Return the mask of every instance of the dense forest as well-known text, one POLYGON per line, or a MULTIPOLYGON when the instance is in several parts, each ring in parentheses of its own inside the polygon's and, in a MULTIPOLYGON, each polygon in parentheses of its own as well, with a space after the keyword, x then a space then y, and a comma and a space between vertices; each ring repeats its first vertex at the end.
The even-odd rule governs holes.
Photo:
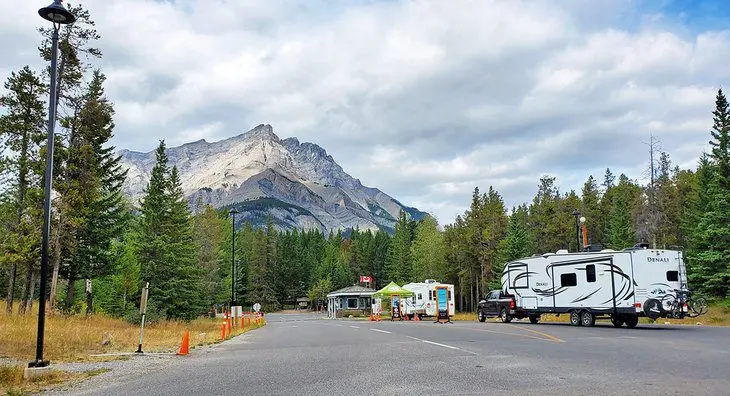
MULTIPOLYGON (((114 106, 104 92, 105 74, 91 65, 103 55, 93 44, 100 38, 87 10, 73 6, 78 22, 62 27, 59 57, 58 114, 59 124, 54 162, 49 292, 45 297, 56 312, 99 312, 135 320, 142 286, 150 282, 150 317, 189 319, 216 309, 230 301, 233 286, 236 300, 246 306, 258 301, 268 310, 285 307, 304 295, 320 301, 327 292, 356 283, 360 274, 373 276, 378 287, 393 281, 400 283, 432 279, 455 284, 458 309, 472 311, 480 295, 497 284, 503 264, 516 258, 563 249, 577 250, 575 209, 585 218, 591 243, 619 250, 643 241, 656 248, 684 249, 691 287, 719 300, 730 296, 730 115, 727 101, 721 89, 717 94, 713 117, 709 117, 711 151, 700 156, 694 171, 673 166, 668 152, 651 152, 649 183, 642 184, 623 174, 588 175, 581 191, 560 191, 555 177, 544 176, 537 182, 533 201, 510 209, 494 186, 473 190, 470 209, 442 228, 432 216, 413 222, 405 212, 398 218, 394 233, 355 230, 323 232, 276 229, 270 220, 263 228, 236 223, 234 233, 228 208, 215 209, 199 202, 190 202, 183 192, 177 168, 168 166, 164 141, 157 147, 157 161, 142 199, 133 203, 124 198, 121 187, 126 176, 110 143, 114 128, 114 106)), ((7 312, 26 313, 38 297, 45 158, 46 120, 49 70, 38 71, 26 66, 10 74, 0 95, 0 278, 7 312)), ((40 57, 46 62, 50 57, 49 30, 41 29, 40 57)))

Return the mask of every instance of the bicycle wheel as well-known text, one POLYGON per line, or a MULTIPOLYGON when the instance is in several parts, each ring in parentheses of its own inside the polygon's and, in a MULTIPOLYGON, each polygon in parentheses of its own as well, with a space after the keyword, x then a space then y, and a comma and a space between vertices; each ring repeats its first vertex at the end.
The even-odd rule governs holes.
POLYGON ((696 297, 690 297, 687 302, 690 310, 697 316, 707 313, 708 309, 708 305, 706 299, 701 296, 696 297))
POLYGON ((663 311, 666 312, 674 312, 676 308, 677 302, 676 296, 672 294, 666 294, 661 300, 661 306, 663 311))

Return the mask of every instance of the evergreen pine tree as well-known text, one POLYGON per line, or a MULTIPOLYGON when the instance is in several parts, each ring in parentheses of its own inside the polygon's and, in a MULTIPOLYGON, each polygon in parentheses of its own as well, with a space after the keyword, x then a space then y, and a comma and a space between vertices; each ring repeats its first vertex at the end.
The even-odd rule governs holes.
POLYGON ((401 211, 395 228, 395 232, 389 247, 387 263, 387 268, 388 280, 398 283, 410 282, 412 277, 411 271, 412 267, 410 254, 411 236, 411 228, 406 213, 401 211))
POLYGON ((0 169, 0 194, 3 198, 3 227, 7 234, 0 239, 0 249, 5 253, 0 256, 0 264, 8 269, 6 303, 6 312, 12 312, 17 280, 18 268, 24 269, 26 276, 25 295, 31 286, 30 278, 35 270, 39 250, 40 232, 42 221, 43 160, 40 147, 46 136, 44 120, 45 116, 44 105, 40 97, 44 90, 44 86, 34 72, 27 66, 17 72, 12 72, 4 86, 8 93, 0 97, 0 108, 5 109, 0 117, 0 146, 8 151, 0 169))
POLYGON ((438 228, 438 223, 434 217, 427 216, 419 222, 416 228, 414 240, 411 246, 411 254, 413 265, 413 274, 412 278, 418 281, 422 281, 426 279, 435 279, 443 282, 446 275, 446 254, 443 235, 438 228))

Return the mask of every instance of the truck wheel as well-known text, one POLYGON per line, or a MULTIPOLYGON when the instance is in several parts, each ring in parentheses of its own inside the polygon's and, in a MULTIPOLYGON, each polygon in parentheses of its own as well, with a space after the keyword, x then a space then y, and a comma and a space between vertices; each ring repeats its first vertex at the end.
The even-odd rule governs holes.
POLYGON ((512 319, 508 312, 507 312, 506 308, 503 308, 500 313, 500 318, 503 323, 510 323, 512 319))
POLYGON ((594 326, 595 322, 595 315, 594 315, 589 311, 586 310, 581 313, 581 324, 585 327, 590 327, 594 326))
POLYGON ((532 324, 536 324, 538 323, 540 319, 540 315, 531 315, 530 314, 529 319, 532 324))
POLYGON ((639 319, 640 318, 636 315, 627 315, 624 319, 625 323, 628 328, 634 328, 637 326, 639 319))
POLYGON ((478 312, 478 318, 479 322, 485 322, 486 318, 486 317, 480 309, 478 312))
POLYGON ((579 326, 581 323, 581 316, 579 311, 571 311, 570 314, 570 321, 571 325, 575 326, 579 326))
POLYGON ((611 317, 611 321, 613 325, 613 326, 618 328, 622 326, 624 323, 623 317, 620 315, 612 315, 611 317))

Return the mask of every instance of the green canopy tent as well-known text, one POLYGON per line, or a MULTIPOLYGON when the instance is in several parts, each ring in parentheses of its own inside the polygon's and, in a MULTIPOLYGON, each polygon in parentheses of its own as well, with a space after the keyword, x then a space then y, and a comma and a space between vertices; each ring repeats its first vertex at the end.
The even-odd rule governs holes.
MULTIPOLYGON (((403 288, 398 285, 394 282, 392 282, 372 295, 374 299, 380 300, 385 298, 390 301, 392 305, 394 295, 395 296, 399 296, 399 302, 405 302, 405 297, 411 297, 415 295, 413 292, 403 288)), ((396 310, 397 315, 394 314, 394 310, 391 304, 391 321, 395 317, 402 321, 403 314, 400 307, 396 310)), ((377 303, 378 308, 377 309, 378 313, 380 310, 380 303, 377 303)))
POLYGON ((390 297, 396 295, 403 297, 410 297, 415 296, 413 292, 403 288, 398 285, 394 281, 389 284, 372 295, 375 298, 381 298, 379 299, 390 297))

